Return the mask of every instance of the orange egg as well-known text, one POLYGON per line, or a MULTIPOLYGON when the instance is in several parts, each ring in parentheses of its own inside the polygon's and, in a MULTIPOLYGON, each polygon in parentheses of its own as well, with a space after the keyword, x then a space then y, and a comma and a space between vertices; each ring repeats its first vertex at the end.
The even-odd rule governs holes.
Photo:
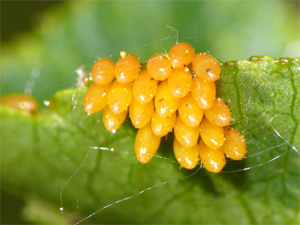
POLYGON ((245 155, 246 155, 247 151, 246 146, 246 142, 242 134, 238 133, 240 132, 235 129, 230 127, 226 127, 224 128, 225 134, 225 142, 221 149, 230 159, 237 160, 242 160, 245 155))
POLYGON ((219 173, 224 167, 226 162, 225 161, 225 157, 224 152, 220 149, 212 149, 206 146, 202 140, 200 140, 199 145, 199 153, 202 164, 206 170, 210 171, 208 172, 219 173))
POLYGON ((197 142, 199 138, 199 128, 197 127, 190 127, 183 123, 179 116, 178 118, 177 116, 176 122, 174 128, 174 133, 175 137, 178 141, 183 147, 189 148, 197 144, 197 142))
POLYGON ((179 103, 178 113, 182 121, 187 125, 191 127, 194 127, 199 126, 200 122, 202 121, 203 115, 203 109, 202 109, 196 104, 190 93, 190 94, 189 94, 183 98, 180 99, 180 105, 179 103))
POLYGON ((115 66, 114 62, 110 59, 106 58, 102 58, 102 59, 97 60, 94 64, 91 69, 91 77, 94 83, 98 84, 99 85, 106 85, 112 82, 115 77, 114 72, 115 66))
POLYGON ((157 136, 152 132, 151 125, 149 122, 146 126, 138 130, 135 141, 135 153, 138 160, 139 161, 144 164, 148 162, 152 159, 154 154, 156 153, 158 149, 160 144, 161 138, 157 136))
POLYGON ((193 146, 189 148, 184 147, 175 139, 174 138, 173 146, 175 157, 180 165, 181 165, 181 167, 188 169, 192 169, 196 167, 199 160, 198 145, 199 144, 196 144, 193 146))
POLYGON ((190 44, 183 42, 179 42, 181 43, 178 43, 173 46, 172 47, 169 52, 169 57, 173 68, 177 69, 178 68, 183 68, 184 66, 188 66, 192 61, 194 54, 194 49, 190 44))
POLYGON ((219 65, 217 61, 210 55, 206 53, 198 53, 194 55, 192 62, 192 66, 195 73, 200 79, 212 82, 219 80, 221 75, 221 70, 219 65))
POLYGON ((166 117, 170 116, 174 113, 175 113, 178 107, 180 102, 180 98, 177 98, 173 96, 170 92, 167 81, 164 81, 159 84, 159 85, 155 98, 154 97, 155 103, 155 109, 158 114, 162 117, 166 117))
POLYGON ((157 136, 160 137, 166 136, 169 132, 171 132, 175 124, 176 120, 176 113, 173 113, 171 116, 165 117, 164 118, 159 116, 159 114, 155 111, 152 118, 151 125, 153 133, 157 136))
POLYGON ((168 79, 168 86, 171 94, 175 97, 181 98, 185 96, 190 92, 192 83, 192 79, 190 70, 186 67, 184 68, 178 69, 174 69, 171 73, 168 79))
POLYGON ((24 95, 25 94, 14 93, 10 93, 12 94, 7 94, 2 96, 0 99, 0 105, 4 105, 21 111, 31 113, 29 114, 34 114, 37 112, 38 108, 38 104, 36 100, 33 97, 24 95))
POLYGON ((216 96, 216 86, 214 82, 207 82, 203 80, 202 80, 196 76, 196 77, 193 78, 192 83, 191 92, 194 99, 198 106, 203 109, 206 110, 212 107, 214 103, 216 96))
POLYGON ((115 66, 115 75, 116 79, 119 83, 128 84, 132 82, 138 77, 140 69, 140 64, 139 60, 136 55, 130 54, 125 54, 118 60, 115 66))
POLYGON ((151 101, 154 97, 156 94, 158 86, 158 81, 150 77, 146 70, 143 70, 140 74, 138 78, 134 81, 133 86, 133 93, 136 100, 137 100, 141 103, 147 103, 151 101))
POLYGON ((153 115, 154 109, 154 105, 153 101, 147 102, 149 103, 142 104, 138 101, 135 99, 133 99, 129 106, 129 116, 134 127, 137 128, 141 128, 145 126, 151 119, 153 115))
POLYGON ((218 126, 226 126, 230 125, 231 117, 231 113, 229 108, 225 102, 224 102, 220 99, 216 99, 212 107, 204 111, 205 116, 209 122, 218 126))
POLYGON ((133 95, 132 84, 124 84, 120 83, 116 80, 115 80, 112 85, 108 93, 108 104, 112 112, 116 114, 123 112, 123 111, 128 109, 128 107, 131 102, 133 98, 133 95))
POLYGON ((88 115, 99 112, 100 111, 106 106, 107 102, 107 97, 109 90, 110 92, 111 84, 109 84, 102 86, 98 85, 94 83, 94 84, 91 85, 85 95, 83 103, 83 106, 88 115))
POLYGON ((113 133, 117 133, 116 132, 124 122, 127 116, 128 112, 126 110, 118 114, 114 114, 110 109, 108 105, 107 104, 103 110, 103 115, 102 113, 103 121, 104 125, 107 130, 113 133))
POLYGON ((221 147, 224 143, 224 132, 223 128, 215 125, 211 123, 205 118, 204 118, 201 123, 199 127, 200 134, 201 138, 206 145, 210 148, 213 149, 217 149, 221 147))
POLYGON ((171 65, 171 63, 167 57, 163 55, 155 55, 148 60, 147 65, 147 71, 151 77, 152 78, 155 80, 161 81, 167 79, 169 76, 172 70, 171 65))

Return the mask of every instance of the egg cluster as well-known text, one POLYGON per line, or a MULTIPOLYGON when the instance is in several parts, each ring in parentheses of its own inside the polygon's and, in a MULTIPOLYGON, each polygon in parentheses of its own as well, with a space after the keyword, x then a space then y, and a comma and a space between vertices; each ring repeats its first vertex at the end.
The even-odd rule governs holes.
POLYGON ((194 169, 200 160, 203 166, 210 172, 220 172, 225 164, 225 155, 234 160, 241 160, 247 152, 244 138, 238 131, 230 127, 231 113, 226 103, 216 97, 216 88, 215 81, 220 80, 221 70, 219 64, 213 57, 206 53, 195 53, 193 48, 189 43, 182 42, 174 45, 170 50, 168 55, 159 54, 151 57, 143 67, 136 56, 132 54, 121 53, 121 57, 116 64, 108 58, 103 58, 96 61, 92 67, 90 75, 93 82, 85 95, 83 105, 86 112, 92 114, 103 110, 103 122, 106 129, 113 133, 120 127, 127 117, 128 113, 133 126, 138 129, 135 142, 135 151, 137 159, 142 163, 149 162, 158 149, 160 144, 161 138, 173 131, 175 136, 173 144, 174 154, 181 167, 188 169, 194 169))

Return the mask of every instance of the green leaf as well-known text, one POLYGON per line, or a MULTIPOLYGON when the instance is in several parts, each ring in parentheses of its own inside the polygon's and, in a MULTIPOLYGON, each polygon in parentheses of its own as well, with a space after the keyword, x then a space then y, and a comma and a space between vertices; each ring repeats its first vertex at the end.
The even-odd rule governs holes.
MULTIPOLYGON (((218 83, 218 95, 228 103, 233 114, 233 125, 243 133, 247 141, 249 155, 260 154, 239 162, 228 162, 225 173, 211 174, 202 169, 190 177, 185 177, 192 173, 180 168, 178 164, 161 158, 155 158, 145 166, 137 162, 134 153, 134 140, 136 132, 128 120, 114 136, 106 131, 101 120, 101 113, 87 116, 82 107, 82 101, 86 88, 65 90, 57 93, 51 102, 52 109, 47 109, 35 116, 18 113, 6 108, 1 107, 1 127, 5 127, 5 132, 1 132, 1 153, 2 177, 5 187, 30 196, 35 195, 54 203, 58 203, 61 188, 74 171, 78 170, 63 191, 64 208, 66 212, 74 210, 77 198, 80 209, 81 218, 115 201, 135 195, 141 191, 166 181, 169 183, 151 189, 139 196, 106 209, 92 217, 94 222, 103 223, 200 223, 263 223, 296 223, 299 218, 298 212, 299 204, 299 148, 299 110, 300 58, 276 60, 267 56, 222 64, 222 78, 218 83), (114 148, 114 152, 90 149, 90 147, 99 147, 114 148), (234 172, 234 170, 257 166, 261 164, 266 164, 243 172, 234 172), (281 157, 268 164, 267 162, 282 154, 281 157), (78 102, 73 102, 72 98, 74 94, 78 102), (294 146, 295 150, 291 149, 287 142, 294 146), (281 134, 282 138, 275 133, 281 134), (266 152, 269 148, 274 148, 266 152)), ((159 151, 160 156, 175 160, 172 151, 172 140, 164 141, 159 151)))
POLYGON ((168 159, 154 158, 149 164, 141 165, 135 158, 133 147, 136 132, 128 120, 114 136, 104 129, 100 114, 87 116, 82 109, 82 101, 86 88, 78 89, 74 88, 76 76, 75 70, 85 64, 87 72, 97 57, 110 57, 116 61, 121 50, 137 54, 143 62, 153 54, 167 50, 177 41, 176 36, 166 25, 171 26, 178 30, 179 40, 194 43, 197 51, 209 51, 213 56, 222 60, 238 59, 257 54, 268 54, 277 57, 288 55, 293 57, 300 53, 286 54, 287 45, 299 41, 299 34, 294 27, 299 27, 295 3, 277 2, 163 2, 80 2, 70 3, 48 12, 37 30, 15 43, 4 46, 1 52, 1 94, 11 92, 23 92, 28 81, 36 81, 32 93, 41 102, 53 96, 50 107, 44 108, 35 116, 17 113, 1 106, 1 187, 28 200, 25 217, 40 224, 42 217, 49 217, 58 222, 60 203, 60 194, 63 186, 62 196, 65 219, 61 219, 62 223, 74 223, 101 208, 132 195, 130 200, 115 204, 94 215, 88 222, 101 223, 234 223, 238 224, 253 223, 286 224, 299 222, 299 183, 300 115, 300 71, 299 58, 284 58, 277 60, 267 56, 253 57, 249 60, 232 61, 222 64, 222 78, 218 83, 218 95, 228 103, 233 114, 233 126, 243 133, 247 141, 249 155, 258 154, 239 162, 228 161, 225 171, 233 173, 210 174, 203 169, 189 177, 194 171, 186 171, 170 160, 175 160, 172 152, 171 139, 162 141, 159 155, 168 159), (90 149, 90 146, 114 148, 115 152, 90 149), (42 213, 38 215, 29 211, 40 208, 42 213), (241 172, 236 170, 252 168, 241 172), (135 197, 142 190, 146 191, 135 197))

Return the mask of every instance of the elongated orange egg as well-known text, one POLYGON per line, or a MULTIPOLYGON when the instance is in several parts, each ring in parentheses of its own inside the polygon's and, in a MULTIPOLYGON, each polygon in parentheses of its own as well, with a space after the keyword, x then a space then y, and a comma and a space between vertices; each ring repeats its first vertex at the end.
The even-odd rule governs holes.
POLYGON ((133 98, 133 95, 132 84, 124 84, 120 83, 116 80, 115 80, 112 85, 108 93, 108 104, 112 112, 116 114, 123 112, 123 111, 128 109, 128 107, 131 102, 133 98))
POLYGON ((209 82, 202 80, 198 77, 197 76, 193 78, 191 90, 192 95, 195 101, 199 107, 205 110, 210 108, 213 106, 216 96, 216 86, 214 82, 209 82))
POLYGON ((140 63, 138 57, 132 54, 124 54, 117 62, 115 66, 115 75, 116 79, 119 83, 128 84, 132 82, 138 77, 140 69, 140 63))
POLYGON ((192 169, 196 167, 199 160, 198 145, 199 144, 196 144, 193 146, 189 148, 184 147, 175 139, 174 138, 173 146, 175 157, 180 165, 181 165, 181 167, 188 169, 192 169))
POLYGON ((192 65, 193 69, 198 77, 203 80, 210 81, 208 82, 213 82, 219 80, 221 76, 221 70, 219 64, 216 59, 215 59, 210 55, 206 53, 199 53, 195 54, 192 61, 192 65))
POLYGON ((187 125, 191 127, 194 127, 199 126, 200 122, 202 121, 203 115, 203 109, 200 108, 195 102, 190 92, 188 95, 183 98, 180 99, 180 105, 179 103, 178 113, 182 121, 187 125))
POLYGON ((175 124, 176 118, 176 113, 173 113, 171 116, 165 117, 164 118, 159 116, 159 114, 155 111, 152 118, 151 123, 152 130, 155 135, 159 137, 161 137, 165 136, 170 132, 171 132, 175 124))
POLYGON ((95 83, 99 85, 106 85, 112 82, 115 77, 114 72, 115 66, 114 62, 110 59, 106 58, 101 58, 94 63, 91 69, 91 74, 90 74, 93 81, 95 83))
POLYGON ((223 102, 220 98, 216 99, 212 107, 206 110, 205 111, 204 113, 206 118, 213 124, 224 127, 224 126, 228 126, 230 125, 231 117, 231 113, 229 108, 225 102, 223 102))
POLYGON ((29 114, 34 114, 37 112, 38 108, 38 104, 35 98, 23 94, 17 93, 10 93, 12 94, 8 94, 1 96, 0 101, 0 105, 4 105, 21 111, 31 113, 29 114))
POLYGON ((156 153, 158 149, 160 144, 161 138, 157 136, 152 132, 151 125, 149 122, 146 126, 138 130, 135 141, 135 153, 138 160, 139 161, 144 164, 148 162, 153 158, 153 154, 155 154, 156 153))
POLYGON ((136 100, 137 100, 141 103, 147 103, 151 101, 154 97, 156 94, 158 86, 158 81, 150 77, 146 70, 143 70, 140 74, 138 78, 134 81, 133 86, 133 93, 136 100))
POLYGON ((199 153, 202 164, 206 170, 210 171, 208 172, 219 173, 224 167, 226 162, 225 161, 225 157, 224 152, 220 149, 212 149, 205 145, 203 141, 201 140, 200 139, 199 146, 199 153))
POLYGON ((171 63, 167 57, 163 55, 155 55, 150 58, 147 63, 147 71, 149 74, 152 79, 160 81, 167 79, 169 76, 172 70, 171 65, 171 63))
POLYGON ((183 123, 180 117, 177 117, 176 122, 174 128, 174 133, 175 137, 178 141, 183 147, 189 148, 197 144, 197 142, 199 138, 199 127, 190 127, 183 123))
POLYGON ((238 131, 235 129, 230 127, 226 127, 224 128, 225 132, 225 142, 221 149, 230 159, 237 160, 242 160, 245 155, 246 155, 247 151, 246 146, 246 142, 242 134, 238 131))
POLYGON ((114 114, 110 109, 108 105, 107 104, 103 110, 103 115, 102 113, 103 121, 104 125, 106 129, 114 134, 120 127, 124 122, 127 116, 128 112, 126 110, 118 114, 114 114))
POLYGON ((170 116, 174 113, 175 113, 178 107, 180 102, 180 98, 177 98, 173 96, 170 92, 167 81, 164 81, 159 84, 159 85, 155 98, 154 97, 155 103, 155 109, 158 114, 162 117, 166 117, 170 116))
POLYGON ((94 83, 94 84, 91 85, 85 95, 83 103, 83 106, 88 115, 99 112, 100 111, 106 106, 107 102, 107 97, 111 87, 111 84, 109 84, 102 86, 98 85, 94 83))
POLYGON ((183 68, 184 66, 188 66, 192 61, 194 54, 194 48, 189 44, 185 42, 180 42, 171 47, 170 51, 169 52, 169 57, 173 68, 177 69, 178 68, 183 68))
POLYGON ((224 143, 224 132, 223 127, 220 127, 211 123, 205 118, 204 118, 201 123, 199 127, 200 134, 201 138, 206 145, 210 148, 213 149, 217 149, 221 147, 224 143))
POLYGON ((129 116, 134 127, 137 128, 141 128, 145 126, 151 119, 153 115, 154 109, 154 105, 153 101, 147 102, 149 103, 142 104, 138 101, 135 99, 133 99, 129 106, 129 116))
POLYGON ((181 98, 185 96, 190 92, 192 83, 192 79, 190 70, 186 67, 179 69, 173 69, 168 79, 168 86, 171 94, 175 97, 181 98))

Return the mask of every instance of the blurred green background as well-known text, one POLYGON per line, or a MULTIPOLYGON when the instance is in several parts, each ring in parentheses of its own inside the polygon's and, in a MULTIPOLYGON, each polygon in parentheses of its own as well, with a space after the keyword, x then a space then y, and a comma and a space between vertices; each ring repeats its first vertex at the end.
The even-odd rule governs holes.
MULTIPOLYGON (((3 45, 2 65, 6 69, 2 71, 1 94, 11 91, 23 92, 29 77, 37 76, 33 92, 40 102, 50 97, 58 90, 74 86, 76 78, 75 70, 83 65, 87 72, 95 60, 100 57, 110 57, 115 61, 119 56, 119 52, 123 50, 139 55, 141 61, 145 61, 153 54, 167 51, 177 40, 190 42, 199 51, 207 51, 215 57, 223 61, 243 59, 255 55, 269 55, 276 58, 286 56, 294 57, 300 55, 299 26, 299 1, 293 1, 75 1, 64 4, 52 3, 52 9, 43 14, 39 12, 34 14, 30 20, 33 25, 32 31, 27 35, 13 35, 14 44, 8 43, 3 45), (17 74, 23 71, 17 82, 9 78, 11 74, 17 74)), ((42 3, 35 2, 21 2, 26 10, 42 3)), ((11 21, 18 21, 15 17, 20 17, 20 21, 23 21, 22 13, 12 14, 16 16, 7 21, 4 18, 2 24, 11 21)), ((17 24, 5 27, 18 27, 17 24)), ((16 1, 16 5, 22 4, 16 1)))
POLYGON ((1 1, 1 43, 9 42, 13 41, 19 37, 23 33, 30 32, 30 30, 37 26, 39 22, 42 18, 43 11, 50 7, 54 7, 58 4, 62 3, 62 1, 1 1))
MULTIPOLYGON (((199 51, 208 51, 215 57, 223 61, 243 59, 255 55, 269 55, 276 58, 285 56, 294 57, 300 57, 300 24, 299 1, 101 1, 76 1, 72 2, 46 1, 1 1, 1 66, 5 67, 1 72, 1 94, 9 92, 24 92, 27 81, 37 73, 33 94, 42 105, 43 100, 49 98, 58 90, 74 86, 76 78, 75 70, 84 65, 87 72, 96 59, 100 57, 110 57, 115 60, 119 57, 119 51, 123 50, 137 54, 143 62, 153 54, 167 51, 177 40, 190 42, 199 51), (22 76, 18 76, 18 80, 11 79, 11 74, 20 74, 22 70, 22 76)), ((1 216, 2 224, 9 223, 24 223, 17 215, 21 211, 22 200, 5 192, 1 192, 1 216)))
MULTIPOLYGON (((0 1, 1 15, 1 46, 8 44, 14 41, 18 41, 19 38, 34 29, 42 18, 43 11, 62 3, 62 1, 0 1)), ((22 219, 21 214, 22 207, 24 206, 24 202, 22 198, 13 195, 1 189, 1 224, 27 224, 27 222, 22 219)))

